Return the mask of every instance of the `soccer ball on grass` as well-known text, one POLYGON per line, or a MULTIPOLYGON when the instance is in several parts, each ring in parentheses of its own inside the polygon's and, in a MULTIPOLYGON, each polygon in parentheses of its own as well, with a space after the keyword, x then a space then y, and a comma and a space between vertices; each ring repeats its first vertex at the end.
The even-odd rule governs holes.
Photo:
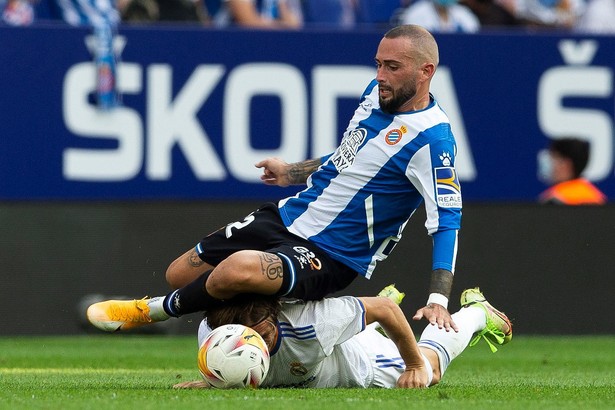
POLYGON ((198 367, 204 379, 211 387, 223 389, 231 388, 258 387, 264 379, 269 369, 270 358, 268 349, 265 342, 257 332, 250 328, 242 325, 234 324, 221 326, 215 329, 205 338, 198 351, 198 367))

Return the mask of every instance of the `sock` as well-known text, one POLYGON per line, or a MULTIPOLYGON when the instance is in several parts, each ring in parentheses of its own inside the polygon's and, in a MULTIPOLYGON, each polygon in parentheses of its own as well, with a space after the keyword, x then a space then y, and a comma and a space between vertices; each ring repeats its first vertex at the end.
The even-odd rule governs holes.
POLYGON ((428 348, 436 352, 439 358, 441 377, 443 376, 450 363, 466 348, 474 334, 483 329, 486 325, 486 314, 481 308, 469 306, 471 307, 464 308, 452 315, 452 318, 459 328, 459 333, 452 330, 448 332, 444 329, 440 329, 436 326, 428 325, 423 332, 417 345, 428 348))
POLYGON ((163 321, 169 319, 170 315, 166 313, 163 306, 163 302, 165 298, 163 295, 159 297, 154 297, 150 299, 147 303, 150 309, 149 316, 154 322, 163 321))
POLYGON ((170 316, 179 317, 183 315, 203 311, 221 302, 220 300, 213 297, 207 293, 205 286, 206 281, 212 270, 206 272, 189 284, 168 294, 164 299, 162 306, 165 312, 170 316))
POLYGON ((428 380, 425 387, 430 387, 431 384, 433 380, 433 369, 428 359, 422 354, 421 354, 428 376, 428 380))

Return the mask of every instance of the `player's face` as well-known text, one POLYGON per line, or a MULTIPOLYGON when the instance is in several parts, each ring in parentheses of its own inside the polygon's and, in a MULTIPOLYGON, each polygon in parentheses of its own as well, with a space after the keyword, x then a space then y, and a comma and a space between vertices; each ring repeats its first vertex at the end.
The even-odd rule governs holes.
POLYGON ((420 72, 415 61, 408 53, 412 48, 410 40, 404 37, 392 38, 394 39, 383 38, 379 46, 375 59, 377 67, 377 74, 376 78, 379 85, 379 103, 382 110, 389 113, 404 111, 405 106, 414 98, 417 93, 417 79, 420 72))

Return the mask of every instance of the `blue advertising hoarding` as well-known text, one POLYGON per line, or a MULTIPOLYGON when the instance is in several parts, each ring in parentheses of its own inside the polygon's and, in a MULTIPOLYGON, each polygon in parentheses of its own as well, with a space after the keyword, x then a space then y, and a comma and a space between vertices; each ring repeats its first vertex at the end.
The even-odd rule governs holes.
MULTIPOLYGON (((373 59, 382 32, 311 31, 285 32, 204 29, 195 27, 122 27, 116 44, 121 53, 117 82, 123 98, 122 106, 108 112, 98 110, 93 97, 96 78, 92 56, 86 44, 90 33, 87 29, 58 26, 22 28, 0 27, 0 123, 0 200, 274 199, 297 191, 297 187, 274 189, 261 184, 255 162, 267 156, 279 156, 291 162, 327 154, 335 148, 365 86, 375 74, 373 59)), ((545 187, 537 178, 537 154, 553 138, 577 136, 591 141, 591 160, 585 174, 611 198, 615 198, 614 155, 615 98, 613 76, 615 68, 615 37, 588 37, 548 34, 496 34, 436 35, 440 48, 440 66, 432 84, 432 91, 449 116, 459 145, 457 166, 465 201, 532 202, 545 187)))

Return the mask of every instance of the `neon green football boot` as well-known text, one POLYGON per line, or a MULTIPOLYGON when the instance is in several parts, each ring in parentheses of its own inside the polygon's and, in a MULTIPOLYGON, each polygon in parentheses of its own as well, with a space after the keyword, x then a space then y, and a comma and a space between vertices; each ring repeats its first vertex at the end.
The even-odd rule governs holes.
POLYGON ((481 331, 476 333, 469 345, 474 347, 482 338, 486 341, 493 353, 497 351, 496 345, 503 345, 509 343, 512 338, 512 324, 506 315, 492 306, 486 299, 478 287, 464 290, 461 296, 460 301, 462 308, 467 308, 473 306, 477 306, 484 310, 486 317, 486 327, 481 331))
MULTIPOLYGON (((392 284, 387 286, 379 292, 377 296, 382 297, 386 297, 394 302, 398 305, 400 305, 402 301, 406 294, 396 289, 395 284, 392 284)), ((377 323, 375 323, 375 329, 383 335, 383 336, 388 337, 384 329, 377 323)))
POLYGON ((387 285, 384 289, 379 292, 377 296, 386 297, 390 299, 396 303, 398 305, 400 305, 402 301, 405 296, 405 293, 403 293, 396 289, 395 284, 387 285))

